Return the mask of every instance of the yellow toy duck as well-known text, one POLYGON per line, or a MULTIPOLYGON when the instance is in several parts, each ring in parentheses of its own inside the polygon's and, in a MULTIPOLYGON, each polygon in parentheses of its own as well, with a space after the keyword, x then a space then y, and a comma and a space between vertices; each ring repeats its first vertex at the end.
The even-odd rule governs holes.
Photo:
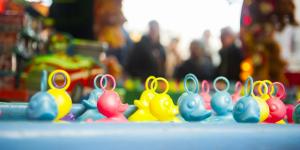
POLYGON ((69 74, 63 70, 55 70, 49 75, 48 82, 50 88, 47 92, 54 97, 54 99, 58 109, 58 113, 54 121, 58 121, 68 114, 70 111, 72 107, 72 102, 71 98, 67 92, 66 91, 66 90, 69 86, 71 81, 70 78, 69 74), (64 78, 64 84, 60 86, 55 83, 55 79, 57 75, 62 75, 64 78))
POLYGON ((264 121, 268 118, 269 114, 270 113, 268 104, 266 103, 267 102, 265 101, 269 99, 268 90, 268 86, 266 82, 264 81, 255 81, 253 87, 256 87, 254 86, 259 85, 258 92, 260 95, 261 96, 256 96, 253 91, 252 95, 253 97, 257 102, 258 102, 260 110, 260 118, 259 122, 263 122, 264 121), (263 91, 262 92, 262 87, 265 90, 263 91))
POLYGON ((169 89, 169 84, 167 80, 165 78, 159 77, 160 78, 156 78, 151 84, 151 87, 155 86, 152 84, 157 84, 157 83, 159 80, 164 82, 166 85, 166 90, 161 93, 156 93, 153 99, 153 100, 150 101, 150 106, 149 104, 150 111, 154 117, 155 116, 159 121, 166 122, 180 122, 180 119, 175 116, 179 113, 178 106, 176 106, 171 98, 167 93, 169 89))
POLYGON ((150 90, 149 87, 149 83, 152 79, 152 83, 155 79, 155 77, 154 76, 150 76, 146 79, 145 86, 145 90, 141 95, 139 100, 134 100, 134 105, 138 108, 137 111, 128 118, 129 121, 141 122, 146 121, 157 121, 157 118, 152 115, 149 109, 149 103, 154 99, 156 92, 155 94, 155 89, 158 87, 157 82, 150 85, 154 85, 154 87, 150 87, 150 90))

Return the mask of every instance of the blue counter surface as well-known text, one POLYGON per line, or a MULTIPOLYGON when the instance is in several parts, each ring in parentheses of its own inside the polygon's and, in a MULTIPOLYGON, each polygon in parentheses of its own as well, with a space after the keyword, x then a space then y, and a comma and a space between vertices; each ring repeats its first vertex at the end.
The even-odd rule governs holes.
MULTIPOLYGON (((232 150, 238 149, 247 150, 259 150, 264 149, 277 150, 287 150, 291 149, 300 150, 300 125, 294 124, 285 125, 265 124, 244 124, 232 122, 230 123, 223 122, 213 123, 208 122, 190 123, 162 123, 158 122, 154 123, 88 123, 84 122, 60 123, 31 121, 26 121, 26 113, 27 103, 0 103, 0 108, 1 112, 0 119, 0 150, 12 150, 16 149, 25 150, 56 150, 60 149, 65 150, 74 150, 78 149, 91 150, 97 149, 112 150, 110 149, 121 150, 131 150, 135 149, 140 150, 176 150, 180 149, 189 150, 205 150, 212 149, 217 150, 221 149, 232 150)), ((82 104, 73 104, 72 113, 77 117, 84 113, 86 109, 82 104)), ((124 114, 129 117, 136 109, 134 106, 130 106, 124 114)))
POLYGON ((164 149, 174 150, 183 149, 189 150, 212 149, 224 149, 228 150, 239 149, 247 150, 268 149, 272 150, 279 149, 283 150, 292 149, 300 149, 300 125, 282 125, 260 124, 211 124, 189 123, 124 123, 120 124, 106 123, 66 123, 16 122, 6 122, 0 122, 0 150, 25 149, 53 150, 60 149, 67 150, 84 149, 89 150, 96 149, 98 150, 103 149, 107 150, 112 149, 124 150, 135 149, 142 150, 155 149, 153 150, 164 149))

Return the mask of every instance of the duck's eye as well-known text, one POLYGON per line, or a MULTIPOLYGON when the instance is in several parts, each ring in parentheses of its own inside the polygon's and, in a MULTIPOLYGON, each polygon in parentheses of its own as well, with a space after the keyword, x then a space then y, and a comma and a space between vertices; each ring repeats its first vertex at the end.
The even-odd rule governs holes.
POLYGON ((190 101, 192 102, 189 102, 187 106, 189 107, 187 108, 191 108, 195 107, 196 103, 195 101, 190 101))
POLYGON ((271 104, 269 108, 271 109, 269 110, 273 112, 277 110, 277 106, 273 104, 272 105, 271 104))
POLYGON ((242 113, 245 107, 243 103, 238 103, 237 105, 236 103, 235 109, 236 111, 241 113, 241 111, 242 113))

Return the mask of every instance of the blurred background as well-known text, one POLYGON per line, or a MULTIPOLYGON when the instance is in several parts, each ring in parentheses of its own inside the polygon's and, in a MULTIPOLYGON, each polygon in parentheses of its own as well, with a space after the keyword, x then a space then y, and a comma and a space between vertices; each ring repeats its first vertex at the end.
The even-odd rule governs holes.
POLYGON ((42 70, 52 71, 56 69, 66 70, 71 75, 71 85, 68 89, 74 103, 78 103, 89 94, 93 88, 93 79, 97 74, 104 73, 112 74, 118 81, 118 91, 126 102, 130 103, 139 96, 143 88, 144 80, 150 75, 166 77, 170 83, 170 93, 174 99, 182 93, 183 89, 182 80, 187 73, 194 73, 200 81, 205 80, 211 81, 218 76, 225 76, 233 83, 237 81, 243 81, 250 75, 256 80, 282 81, 288 88, 288 103, 296 103, 300 96, 300 29, 298 25, 300 18, 300 0, 211 0, 207 1, 191 0, 91 0, 0 0, 0 101, 27 101, 32 94, 39 90, 42 70))

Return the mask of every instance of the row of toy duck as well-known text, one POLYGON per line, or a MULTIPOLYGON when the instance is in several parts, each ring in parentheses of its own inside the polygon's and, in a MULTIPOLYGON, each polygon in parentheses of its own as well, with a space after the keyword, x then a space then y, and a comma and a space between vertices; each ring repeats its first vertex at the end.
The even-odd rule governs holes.
MULTIPOLYGON (((129 121, 169 121, 178 122, 179 120, 193 122, 197 121, 212 122, 230 122, 257 123, 261 122, 268 123, 278 123, 282 124, 286 122, 283 120, 286 116, 286 110, 287 108, 283 101, 285 94, 285 89, 282 83, 276 82, 272 83, 271 81, 257 81, 253 83, 253 79, 250 77, 246 80, 244 88, 244 96, 240 96, 242 84, 238 82, 235 87, 236 91, 231 96, 228 92, 230 85, 229 81, 224 77, 219 77, 214 80, 213 85, 216 92, 211 96, 209 94, 209 85, 207 81, 202 81, 202 90, 199 95, 199 83, 195 75, 191 74, 186 74, 184 81, 185 92, 178 98, 178 107, 174 104, 171 98, 167 95, 168 83, 165 79, 161 78, 149 77, 146 81, 145 86, 145 90, 142 94, 139 100, 135 100, 134 103, 138 108, 136 112, 129 117, 129 121), (161 93, 156 93, 158 79, 164 81, 166 85, 166 90, 161 93), (219 80, 225 81, 227 87, 222 90, 218 89, 216 85, 219 80), (191 80, 194 85, 189 87, 188 80, 191 80), (257 91, 253 90, 255 86, 258 86, 257 91), (150 79, 152 81, 149 88, 150 79), (255 95, 260 93, 260 96, 255 95)), ((297 118, 297 109, 293 112, 294 120, 297 118)))
MULTIPOLYGON (((69 95, 66 91, 70 84, 70 77, 68 73, 62 70, 54 70, 50 75, 48 79, 48 83, 50 88, 47 92, 47 72, 45 71, 42 72, 41 85, 41 91, 33 95, 30 99, 27 109, 27 117, 32 120, 63 121, 75 121, 75 116, 70 112, 72 107, 72 101, 69 95), (56 84, 56 80, 60 74, 63 78, 63 85, 56 84)), ((109 122, 113 121, 118 122, 126 122, 127 118, 123 114, 128 107, 128 104, 123 104, 118 94, 114 91, 116 84, 114 77, 108 74, 103 75, 98 75, 94 80, 95 89, 91 93, 88 100, 83 100, 83 104, 87 109, 86 114, 89 110, 93 110, 86 117, 85 121, 90 122, 109 122), (111 91, 106 89, 108 84, 108 79, 111 79, 112 87, 111 91), (100 89, 96 83, 97 79, 100 78, 100 89), (97 112, 93 111, 97 108, 97 112)))
MULTIPOLYGON (((200 121, 207 122, 232 122, 255 123, 261 122, 272 123, 284 123, 283 119, 287 116, 286 106, 282 101, 285 96, 285 88, 280 82, 260 81, 253 82, 253 80, 250 76, 246 81, 244 87, 244 96, 240 96, 242 85, 238 81, 234 94, 230 95, 228 92, 230 85, 229 81, 224 77, 219 77, 214 80, 213 85, 215 93, 210 97, 210 87, 207 81, 202 81, 201 91, 199 94, 199 82, 195 75, 191 74, 186 75, 184 81, 184 87, 185 91, 179 98, 176 106, 168 94, 169 84, 167 80, 161 77, 150 76, 146 81, 144 90, 139 99, 133 102, 137 109, 128 119, 124 114, 128 107, 128 104, 123 104, 119 95, 114 90, 116 86, 116 82, 113 76, 107 74, 96 76, 94 80, 95 89, 92 91, 87 100, 83 100, 83 104, 87 109, 84 114, 76 118, 76 120, 88 122, 125 122, 129 121, 140 122, 148 121, 175 122, 179 122, 183 121, 194 122, 200 121), (223 90, 217 89, 217 83, 221 80, 225 81, 226 86, 223 90), (160 82, 164 83, 164 90, 157 89, 160 82), (99 79, 100 86, 96 86, 99 79)), ((70 77, 64 70, 55 70, 50 75, 48 79, 50 90, 46 91, 47 87, 47 72, 43 71, 41 82, 41 91, 32 96, 28 105, 27 114, 30 119, 41 120, 52 120, 56 121, 65 120, 75 120, 71 112, 72 105, 72 101, 66 90, 70 84, 70 77), (57 85, 56 80, 59 75, 63 77, 63 85, 57 85)), ((292 118, 296 123, 300 123, 300 105, 292 108, 292 118)))

